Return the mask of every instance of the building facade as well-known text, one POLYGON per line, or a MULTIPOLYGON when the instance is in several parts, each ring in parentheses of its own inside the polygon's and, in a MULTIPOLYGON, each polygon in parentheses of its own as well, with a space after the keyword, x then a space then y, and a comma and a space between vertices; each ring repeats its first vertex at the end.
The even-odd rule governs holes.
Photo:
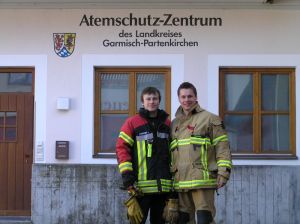
POLYGON ((300 132, 299 113, 300 83, 299 79, 300 53, 299 37, 300 9, 260 8, 174 8, 135 8, 117 7, 108 9, 103 7, 71 8, 14 8, 0 6, 0 181, 0 216, 31 216, 32 223, 127 223, 125 209, 122 202, 127 196, 120 188, 120 179, 113 147, 120 127, 126 117, 136 113, 139 107, 139 95, 143 87, 152 85, 161 89, 163 98, 161 105, 173 118, 178 105, 177 88, 182 81, 190 81, 197 87, 200 106, 223 117, 231 141, 234 168, 230 183, 217 195, 217 223, 299 223, 300 194, 299 157, 300 132))

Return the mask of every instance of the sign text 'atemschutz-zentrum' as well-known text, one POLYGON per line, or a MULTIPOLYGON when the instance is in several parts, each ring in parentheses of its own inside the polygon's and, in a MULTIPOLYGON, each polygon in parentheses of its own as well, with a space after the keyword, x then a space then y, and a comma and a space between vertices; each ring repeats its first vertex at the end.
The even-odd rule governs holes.
POLYGON ((136 16, 132 13, 128 13, 130 15, 122 17, 118 16, 104 17, 97 17, 93 15, 88 15, 84 14, 81 19, 79 26, 96 27, 123 27, 122 31, 118 33, 117 38, 121 38, 120 41, 105 39, 102 42, 102 46, 107 47, 195 47, 199 46, 199 42, 195 41, 187 40, 184 36, 183 32, 177 31, 179 30, 173 31, 170 29, 177 27, 221 27, 223 23, 222 17, 199 17, 191 15, 180 17, 174 15, 170 13, 161 14, 161 16, 154 16, 150 15, 142 16, 136 16), (146 31, 134 30, 134 32, 125 30, 124 29, 130 27, 143 27, 154 28, 150 31, 146 31), (158 31, 159 27, 168 28, 168 31, 158 31))

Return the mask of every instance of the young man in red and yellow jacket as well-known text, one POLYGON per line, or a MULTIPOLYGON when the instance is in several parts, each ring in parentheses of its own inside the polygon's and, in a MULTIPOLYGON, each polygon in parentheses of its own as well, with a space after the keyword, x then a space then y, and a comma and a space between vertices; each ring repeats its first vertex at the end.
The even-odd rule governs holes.
POLYGON ((166 201, 172 185, 171 182, 169 145, 170 141, 170 121, 166 112, 162 110, 158 109, 161 98, 159 90, 153 87, 147 87, 142 91, 141 98, 143 105, 138 114, 128 118, 122 126, 116 146, 116 151, 119 168, 122 178, 124 187, 128 189, 132 196, 126 203, 128 210, 128 217, 131 223, 139 224, 140 223, 145 223, 149 210, 150 212, 150 222, 154 224, 163 224, 165 222, 162 216, 166 201))

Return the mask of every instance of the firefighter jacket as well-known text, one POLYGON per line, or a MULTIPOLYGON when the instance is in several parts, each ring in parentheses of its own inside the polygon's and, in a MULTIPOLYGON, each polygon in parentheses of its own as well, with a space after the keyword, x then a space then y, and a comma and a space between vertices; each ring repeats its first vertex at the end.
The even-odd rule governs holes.
POLYGON ((171 128, 171 133, 172 141, 170 147, 172 154, 171 170, 174 175, 174 187, 176 191, 183 191, 191 189, 208 188, 216 188, 217 184, 217 175, 220 174, 229 180, 230 171, 232 166, 230 149, 229 148, 228 138, 222 122, 219 117, 201 108, 198 103, 197 103, 189 115, 185 115, 181 107, 180 106, 175 115, 176 117, 172 123, 171 128))
POLYGON ((134 184, 138 189, 140 191, 144 193, 170 192, 171 188, 170 157, 169 149, 170 139, 170 121, 166 112, 162 110, 158 110, 158 116, 154 119, 149 117, 147 110, 141 108, 138 114, 131 117, 126 120, 121 129, 116 146, 116 151, 119 168, 123 181, 124 187, 128 188, 134 184))

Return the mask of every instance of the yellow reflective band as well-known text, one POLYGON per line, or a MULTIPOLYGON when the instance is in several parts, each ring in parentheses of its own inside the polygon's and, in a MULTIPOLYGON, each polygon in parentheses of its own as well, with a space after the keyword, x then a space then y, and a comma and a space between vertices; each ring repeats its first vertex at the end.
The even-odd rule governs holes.
POLYGON ((193 136, 187 139, 182 139, 176 140, 176 139, 171 142, 170 148, 172 149, 176 147, 178 144, 178 146, 182 146, 191 144, 206 145, 210 145, 211 143, 209 138, 205 138, 193 137, 193 136))
POLYGON ((178 141, 178 146, 187 145, 189 145, 191 140, 189 139, 181 139, 179 140, 178 141))
POLYGON ((162 192, 169 192, 171 190, 172 186, 172 181, 171 180, 167 180, 161 179, 161 186, 162 192))
POLYGON ((210 179, 206 180, 198 180, 184 181, 180 181, 174 184, 175 189, 181 189, 190 188, 199 187, 203 186, 208 187, 210 186, 215 187, 217 183, 216 184, 216 179, 210 179))
POLYGON ((131 147, 134 143, 134 140, 130 137, 124 132, 120 132, 119 137, 129 144, 131 147))
POLYGON ((123 162, 125 163, 120 163, 118 167, 119 167, 120 173, 122 173, 126 171, 133 171, 132 164, 131 162, 123 162))
POLYGON ((205 144, 206 145, 211 144, 210 141, 210 139, 209 138, 205 138, 193 137, 193 136, 189 139, 191 139, 191 144, 197 144, 201 145, 205 144))
POLYGON ((137 145, 138 159, 138 180, 146 180, 147 178, 147 173, 146 158, 146 154, 145 141, 137 141, 137 145))
POLYGON ((147 153, 147 157, 151 157, 152 155, 152 144, 148 144, 147 153))
POLYGON ((142 191, 140 192, 147 193, 154 193, 158 192, 158 187, 156 186, 157 187, 152 187, 138 188, 142 191))
POLYGON ((137 186, 141 187, 152 186, 157 186, 157 181, 155 180, 145 180, 141 181, 138 181, 137 186))
POLYGON ((172 183, 172 181, 171 180, 161 179, 160 182, 161 180, 161 185, 163 185, 171 187, 172 183))
POLYGON ((202 172, 203 172, 203 178, 206 179, 207 179, 205 173, 206 173, 205 170, 205 163, 204 152, 204 148, 205 147, 201 146, 200 156, 203 167, 204 168, 202 172))
POLYGON ((171 142, 170 146, 170 150, 172 150, 177 147, 177 139, 175 139, 171 142))
POLYGON ((216 138, 212 141, 213 145, 215 145, 219 143, 219 142, 223 142, 228 141, 228 139, 227 135, 224 135, 220 136, 216 138))
MULTIPOLYGON (((138 186, 157 186, 157 180, 144 180, 142 181, 138 181, 138 186)), ((160 180, 161 184, 164 185, 171 186, 171 180, 161 179, 160 180)))
POLYGON ((164 186, 162 186, 162 192, 170 192, 171 190, 171 185, 170 187, 164 186))
MULTIPOLYGON (((159 192, 157 182, 157 180, 147 180, 143 181, 139 181, 137 182, 137 186, 141 192, 146 193, 154 193, 159 192)), ((161 191, 164 192, 170 192, 172 186, 171 181, 172 180, 160 179, 161 185, 161 191)))
POLYGON ((174 163, 174 157, 173 153, 169 153, 171 154, 170 157, 171 157, 170 160, 170 165, 169 163, 170 167, 173 167, 174 163))
POLYGON ((232 168, 232 162, 229 160, 219 160, 218 162, 217 160, 217 165, 221 167, 225 167, 232 168))
POLYGON ((210 179, 209 178, 208 168, 207 155, 207 149, 206 151, 204 145, 202 145, 201 148, 201 159, 203 166, 204 170, 203 168, 203 176, 204 180, 210 179))

